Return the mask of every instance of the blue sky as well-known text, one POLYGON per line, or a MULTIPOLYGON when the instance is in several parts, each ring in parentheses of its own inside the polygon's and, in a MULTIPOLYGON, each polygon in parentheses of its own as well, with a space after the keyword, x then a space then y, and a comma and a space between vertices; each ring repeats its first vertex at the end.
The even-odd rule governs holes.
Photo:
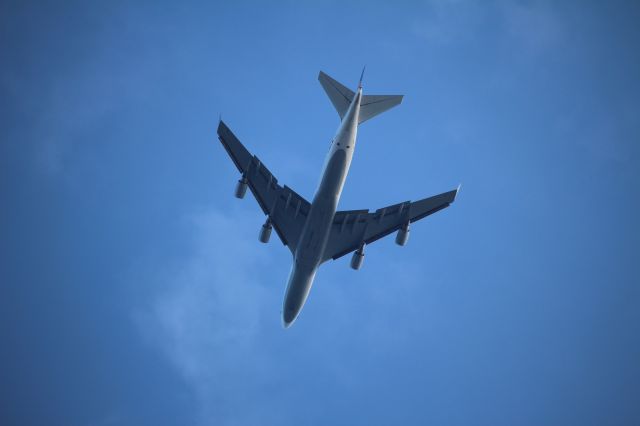
POLYGON ((391 3, 360 2, 202 3, 125 2, 13 3, 0 5, 1 236, 0 253, 0 423, 14 425, 391 425, 567 425, 640 425, 640 281, 638 250, 640 107, 640 8, 633 2, 427 1, 391 3), (409 245, 400 249, 390 237, 369 247, 362 271, 349 270, 347 257, 323 266, 300 318, 290 330, 281 329, 280 310, 291 258, 276 238, 267 247, 256 242, 263 216, 253 199, 235 200, 231 194, 238 174, 214 135, 219 115, 282 182, 311 199, 338 117, 316 80, 319 69, 353 87, 366 63, 365 92, 406 94, 403 105, 364 124, 340 208, 375 208, 464 186, 454 206, 413 226, 409 245))

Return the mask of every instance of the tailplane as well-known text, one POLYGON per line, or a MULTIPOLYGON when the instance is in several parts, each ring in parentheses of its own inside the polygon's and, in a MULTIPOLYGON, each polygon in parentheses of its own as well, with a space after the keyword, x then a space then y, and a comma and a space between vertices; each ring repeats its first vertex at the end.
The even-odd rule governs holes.
POLYGON ((355 95, 355 93, 325 73, 320 71, 318 79, 331 101, 339 115, 341 119, 344 117, 355 95))
MULTIPOLYGON (((348 88, 329 76, 325 72, 320 71, 318 79, 327 94, 340 117, 342 119, 346 113, 355 95, 353 91, 348 88)), ((364 122, 401 103, 404 95, 363 95, 361 99, 359 119, 359 124, 364 122)))
POLYGON ((403 95, 363 95, 360 104, 359 125, 360 124, 398 105, 402 102, 403 95))

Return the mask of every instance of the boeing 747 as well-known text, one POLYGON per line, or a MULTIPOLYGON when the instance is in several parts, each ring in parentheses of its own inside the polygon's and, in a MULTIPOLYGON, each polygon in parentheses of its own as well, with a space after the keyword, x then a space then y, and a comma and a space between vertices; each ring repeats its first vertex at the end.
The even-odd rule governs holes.
POLYGON ((321 71, 318 79, 342 120, 330 147, 321 176, 321 180, 311 203, 286 185, 282 186, 257 156, 251 154, 221 119, 217 131, 219 139, 241 174, 235 192, 236 198, 243 198, 248 187, 267 217, 259 233, 259 242, 268 243, 273 228, 283 244, 289 248, 293 256, 293 264, 286 289, 282 311, 283 324, 286 329, 295 321, 307 299, 319 266, 330 259, 334 260, 352 252, 351 267, 356 270, 361 268, 364 258, 365 246, 387 235, 397 231, 395 243, 403 247, 408 241, 410 224, 447 207, 455 200, 458 189, 413 202, 407 201, 382 208, 372 212, 365 210, 337 211, 338 204, 354 153, 358 126, 373 117, 401 103, 403 95, 363 95, 362 74, 355 93, 321 71))

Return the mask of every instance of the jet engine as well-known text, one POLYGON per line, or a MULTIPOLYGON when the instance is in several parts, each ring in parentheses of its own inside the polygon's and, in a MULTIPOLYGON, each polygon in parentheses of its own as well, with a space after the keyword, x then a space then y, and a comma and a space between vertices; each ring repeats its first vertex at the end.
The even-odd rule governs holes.
POLYGON ((271 235, 272 229, 272 225, 270 219, 268 218, 266 222, 262 225, 259 235, 259 241, 262 243, 268 243, 269 240, 271 235))
POLYGON ((247 187, 247 180, 244 176, 239 180, 238 181, 235 190, 235 197, 241 199, 243 199, 246 193, 247 187))
POLYGON ((396 236, 395 242, 400 246, 404 246, 407 242, 409 237, 409 223, 405 223, 399 230, 396 236))
POLYGON ((352 257, 350 265, 352 269, 356 270, 360 269, 364 260, 364 246, 362 246, 357 250, 355 251, 352 257))

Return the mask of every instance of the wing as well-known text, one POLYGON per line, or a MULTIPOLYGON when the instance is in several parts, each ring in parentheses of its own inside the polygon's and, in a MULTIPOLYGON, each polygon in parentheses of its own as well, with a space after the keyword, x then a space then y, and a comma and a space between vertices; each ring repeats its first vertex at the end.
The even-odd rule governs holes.
POLYGON ((256 155, 251 154, 224 123, 220 121, 217 131, 219 139, 243 177, 247 180, 247 184, 264 213, 270 217, 274 228, 284 245, 288 246, 290 250, 294 253, 310 208, 310 203, 286 185, 283 187, 277 184, 277 180, 256 155))
POLYGON ((458 189, 414 202, 404 202, 379 209, 372 213, 367 210, 340 211, 336 212, 323 258, 323 260, 336 259, 359 248, 362 243, 369 244, 399 229, 405 224, 412 223, 447 207, 455 200, 458 189))

